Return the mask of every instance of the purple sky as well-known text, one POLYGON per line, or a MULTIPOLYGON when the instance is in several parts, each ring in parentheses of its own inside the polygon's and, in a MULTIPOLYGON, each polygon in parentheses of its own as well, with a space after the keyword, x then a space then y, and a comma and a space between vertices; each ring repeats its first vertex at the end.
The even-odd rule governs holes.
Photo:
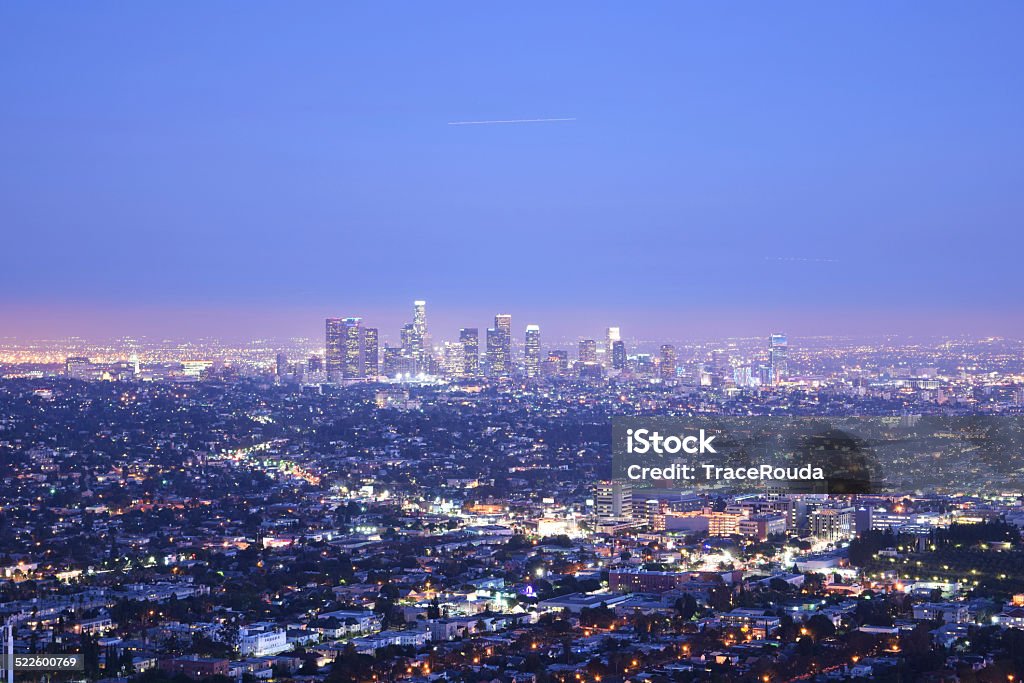
POLYGON ((551 335, 592 335, 617 322, 629 335, 686 338, 787 331, 792 334, 921 333, 1024 334, 1020 268, 1024 206, 1024 41, 1019 40, 1024 4, 995 1, 978 4, 808 3, 718 5, 697 3, 484 5, 468 3, 237 5, 215 3, 62 5, 7 3, 0 7, 0 111, 1 337, 155 335, 277 336, 319 335, 326 315, 360 315, 393 337, 416 297, 428 299, 437 336, 450 336, 460 325, 486 327, 495 311, 513 312, 516 327, 538 321, 551 335), (574 118, 560 122, 451 126, 450 121, 574 118))

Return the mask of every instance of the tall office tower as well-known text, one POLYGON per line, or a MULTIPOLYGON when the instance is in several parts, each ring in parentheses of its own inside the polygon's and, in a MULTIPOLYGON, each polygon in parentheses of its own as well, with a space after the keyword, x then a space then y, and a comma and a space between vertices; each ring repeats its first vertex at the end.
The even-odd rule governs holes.
POLYGON ((361 318, 356 317, 342 318, 342 377, 349 379, 363 376, 362 349, 361 318))
POLYGON ((461 342, 451 342, 445 341, 443 344, 443 357, 442 355, 443 368, 445 375, 449 377, 461 377, 465 375, 465 349, 461 342))
POLYGON ((278 352, 276 355, 276 374, 278 378, 283 378, 288 372, 288 366, 287 355, 283 352, 278 352))
POLYGON ((339 318, 327 318, 326 323, 326 339, 325 368, 329 380, 336 381, 343 376, 344 355, 343 330, 343 320, 339 318))
POLYGON ((495 326, 487 330, 487 349, 488 369, 489 375, 494 377, 509 376, 511 369, 511 316, 507 314, 497 314, 495 318, 495 326))
POLYGON ((400 335, 400 344, 403 354, 412 357, 414 354, 415 344, 414 337, 415 335, 413 323, 407 323, 401 328, 400 335))
POLYGON ((660 376, 664 379, 668 380, 676 378, 676 368, 677 364, 676 351, 674 346, 670 344, 663 344, 660 350, 660 376))
POLYGON ((728 352, 724 349, 719 348, 711 350, 711 363, 710 363, 712 371, 718 374, 724 374, 729 369, 730 365, 728 352))
POLYGON ((502 353, 501 332, 495 328, 488 328, 486 332, 486 348, 485 352, 487 368, 486 369, 488 376, 495 377, 505 375, 506 371, 502 353))
POLYGON ((497 314, 494 320, 495 328, 501 333, 503 342, 503 351, 506 373, 511 373, 513 368, 512 345, 512 330, 511 315, 507 314, 497 314))
POLYGON ((426 302, 422 300, 418 300, 414 302, 414 309, 412 327, 412 335, 413 355, 421 365, 426 365, 426 358, 430 352, 430 343, 426 317, 426 302))
POLYGON ((479 341, 479 332, 478 328, 461 328, 460 333, 459 340, 463 348, 463 375, 469 377, 479 376, 480 372, 479 341))
POLYGON ((620 328, 616 326, 608 327, 606 331, 606 343, 605 354, 606 363, 611 364, 613 361, 614 349, 614 343, 621 340, 620 328))
POLYGON ((772 383, 777 384, 788 379, 789 374, 788 369, 788 338, 783 334, 771 334, 769 341, 769 362, 770 374, 772 383))
POLYGON ((619 481, 603 481, 596 485, 594 494, 595 500, 595 513, 599 519, 612 519, 633 518, 632 485, 619 481))
POLYGON ((404 367, 403 362, 406 357, 402 348, 385 345, 383 349, 382 360, 382 371, 384 375, 390 378, 394 378, 398 375, 404 373, 404 367))
POLYGON ((377 328, 364 328, 362 331, 362 346, 363 376, 371 378, 376 378, 379 374, 379 336, 377 328))
POLYGON ((540 370, 540 326, 533 324, 526 326, 525 338, 524 363, 527 377, 538 377, 540 370))
POLYGON ((614 370, 624 370, 626 367, 626 360, 627 360, 624 342, 620 340, 617 340, 612 343, 611 350, 611 365, 614 370))
POLYGON ((578 349, 578 358, 581 363, 592 363, 597 361, 597 345, 596 340, 590 339, 584 339, 579 342, 578 349))
POLYGON ((324 366, 323 358, 314 354, 307 359, 307 373, 316 373, 323 372, 324 366))
POLYGON ((568 369, 568 352, 565 350, 550 350, 547 356, 546 364, 548 364, 551 370, 551 374, 556 374, 561 375, 567 373, 568 369))

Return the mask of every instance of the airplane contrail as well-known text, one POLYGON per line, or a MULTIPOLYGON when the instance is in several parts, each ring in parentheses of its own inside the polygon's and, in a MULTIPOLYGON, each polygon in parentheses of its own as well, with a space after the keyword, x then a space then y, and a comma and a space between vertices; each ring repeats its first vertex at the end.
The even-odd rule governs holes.
POLYGON ((545 118, 525 119, 503 120, 458 121, 448 122, 448 125, 456 126, 473 125, 511 124, 534 123, 557 122, 568 122, 578 120, 574 117, 569 118, 545 118))
POLYGON ((836 263, 841 261, 839 259, 831 258, 818 258, 796 257, 772 257, 766 256, 765 260, 773 261, 792 262, 806 262, 829 263, 836 263))

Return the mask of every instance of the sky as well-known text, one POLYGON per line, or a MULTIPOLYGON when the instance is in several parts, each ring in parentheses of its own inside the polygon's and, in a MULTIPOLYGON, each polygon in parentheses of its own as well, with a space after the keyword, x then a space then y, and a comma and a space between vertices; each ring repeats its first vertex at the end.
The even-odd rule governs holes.
POLYGON ((392 3, 38 3, 26 1, 0 3, 0 337, 152 335, 279 336, 322 334, 323 317, 357 315, 394 336, 416 299, 427 299, 435 336, 449 336, 462 326, 486 327, 494 312, 513 312, 515 328, 533 321, 555 335, 594 334, 615 323, 634 336, 708 337, 785 330, 791 334, 924 333, 1024 335, 1022 260, 1024 203, 1024 4, 1019 2, 551 3, 396 2, 392 3), (547 118, 573 120, 451 126, 455 122, 547 118))

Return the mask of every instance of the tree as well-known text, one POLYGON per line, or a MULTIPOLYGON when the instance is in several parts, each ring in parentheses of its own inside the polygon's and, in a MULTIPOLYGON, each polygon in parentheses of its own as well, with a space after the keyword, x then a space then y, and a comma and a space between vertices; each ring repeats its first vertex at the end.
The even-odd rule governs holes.
POLYGON ((812 633, 813 637, 817 640, 835 635, 836 629, 831 619, 822 614, 814 614, 807 622, 807 629, 812 633))
POLYGON ((687 621, 691 620, 695 615, 698 609, 698 605, 694 597, 687 592, 684 596, 676 600, 675 607, 681 618, 687 621))

